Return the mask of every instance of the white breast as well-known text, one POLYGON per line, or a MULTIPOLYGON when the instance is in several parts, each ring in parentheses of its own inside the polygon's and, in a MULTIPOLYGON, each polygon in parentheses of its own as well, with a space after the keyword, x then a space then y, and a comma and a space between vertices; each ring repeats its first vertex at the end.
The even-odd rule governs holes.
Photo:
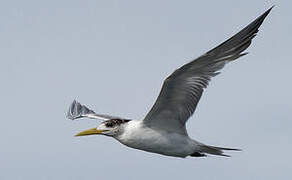
POLYGON ((197 147, 197 143, 188 137, 180 134, 174 133, 164 132, 166 131, 155 130, 144 125, 142 121, 130 121, 125 127, 124 132, 120 136, 114 137, 123 144, 130 147, 146 151, 151 152, 157 153, 170 156, 185 157, 191 154, 195 151, 197 147))

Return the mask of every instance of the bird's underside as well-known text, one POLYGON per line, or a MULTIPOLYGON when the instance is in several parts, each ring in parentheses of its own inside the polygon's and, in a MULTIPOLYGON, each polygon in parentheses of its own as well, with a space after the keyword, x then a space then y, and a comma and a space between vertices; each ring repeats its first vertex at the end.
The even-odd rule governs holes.
MULTIPOLYGON (((85 117, 106 120, 102 123, 106 126, 114 127, 117 126, 123 133, 116 134, 111 136, 116 139, 123 144, 132 148, 154 153, 170 156, 181 157, 183 158, 188 156, 195 157, 205 157, 206 153, 209 154, 224 156, 229 156, 225 154, 224 155, 223 150, 231 150, 238 151, 239 149, 224 148, 220 147, 208 146, 192 139, 187 136, 182 134, 174 133, 152 127, 147 126, 141 121, 125 119, 108 115, 104 115, 96 114, 94 111, 74 100, 70 106, 67 115, 68 118, 73 120, 78 119, 85 117)), ((83 131, 76 136, 90 135, 87 130, 84 135, 83 131)), ((91 128, 90 132, 91 134, 92 130, 91 128)))
POLYGON ((194 60, 186 64, 172 73, 164 82, 159 95, 155 103, 144 119, 143 121, 136 121, 109 115, 97 114, 85 106, 75 101, 71 105, 67 114, 67 117, 72 120, 86 117, 88 118, 105 120, 97 127, 81 132, 76 136, 93 135, 100 134, 113 137, 125 145, 134 148, 142 150, 170 156, 183 157, 189 156, 194 157, 203 157, 207 154, 227 156, 223 151, 234 150, 238 149, 209 146, 192 139, 188 135, 186 129, 186 123, 189 118, 194 112, 204 90, 208 85, 212 77, 218 75, 220 70, 228 63, 237 59, 242 56, 246 55, 245 51, 250 45, 252 40, 256 35, 260 26, 273 7, 272 7, 247 26, 226 41, 194 60))

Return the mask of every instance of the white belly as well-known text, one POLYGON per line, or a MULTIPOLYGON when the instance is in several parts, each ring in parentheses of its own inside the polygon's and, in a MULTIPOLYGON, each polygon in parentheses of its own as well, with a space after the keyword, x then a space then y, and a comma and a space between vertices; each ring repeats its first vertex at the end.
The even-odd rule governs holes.
POLYGON ((115 138, 123 144, 130 147, 150 152, 157 153, 169 156, 185 157, 191 154, 195 151, 196 147, 196 142, 192 140, 187 136, 175 133, 170 133, 163 131, 157 131, 147 127, 143 127, 140 122, 141 121, 137 121, 132 123, 126 128, 124 133, 115 138))

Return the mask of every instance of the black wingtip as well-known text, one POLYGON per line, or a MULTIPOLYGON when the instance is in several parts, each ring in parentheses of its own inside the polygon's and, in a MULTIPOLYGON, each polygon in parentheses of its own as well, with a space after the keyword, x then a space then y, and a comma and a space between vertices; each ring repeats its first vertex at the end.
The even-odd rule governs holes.
POLYGON ((274 5, 267 10, 259 17, 258 16, 257 20, 263 21, 274 7, 276 5, 274 5))
POLYGON ((76 112, 78 108, 78 106, 81 106, 79 102, 74 99, 72 103, 71 103, 67 112, 66 117, 71 120, 77 119, 76 118, 76 112))
POLYGON ((271 10, 276 6, 274 5, 270 7, 266 12, 268 14, 269 14, 271 10))
POLYGON ((259 18, 260 19, 265 19, 265 18, 275 6, 274 4, 273 6, 269 8, 269 9, 265 11, 266 12, 262 14, 259 18))

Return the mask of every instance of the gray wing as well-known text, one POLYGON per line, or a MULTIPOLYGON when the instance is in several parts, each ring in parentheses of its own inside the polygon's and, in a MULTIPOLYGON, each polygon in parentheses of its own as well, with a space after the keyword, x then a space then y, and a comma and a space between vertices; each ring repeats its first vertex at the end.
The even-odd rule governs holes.
POLYGON ((75 99, 71 104, 67 113, 67 118, 73 120, 86 117, 88 118, 95 119, 105 120, 116 119, 120 119, 120 117, 113 116, 109 115, 101 114, 97 114, 92 110, 88 108, 84 105, 82 105, 78 102, 75 99))
POLYGON ((183 134, 186 134, 185 124, 188 119, 194 112, 202 94, 204 89, 206 88, 211 78, 219 74, 219 70, 223 68, 225 64, 247 54, 248 53, 241 53, 250 46, 252 40, 256 35, 260 26, 272 8, 269 9, 254 21, 232 37, 215 48, 209 51, 203 55, 178 69, 165 80, 159 95, 154 105, 150 111, 146 116, 144 120, 145 124, 152 127, 183 134))

